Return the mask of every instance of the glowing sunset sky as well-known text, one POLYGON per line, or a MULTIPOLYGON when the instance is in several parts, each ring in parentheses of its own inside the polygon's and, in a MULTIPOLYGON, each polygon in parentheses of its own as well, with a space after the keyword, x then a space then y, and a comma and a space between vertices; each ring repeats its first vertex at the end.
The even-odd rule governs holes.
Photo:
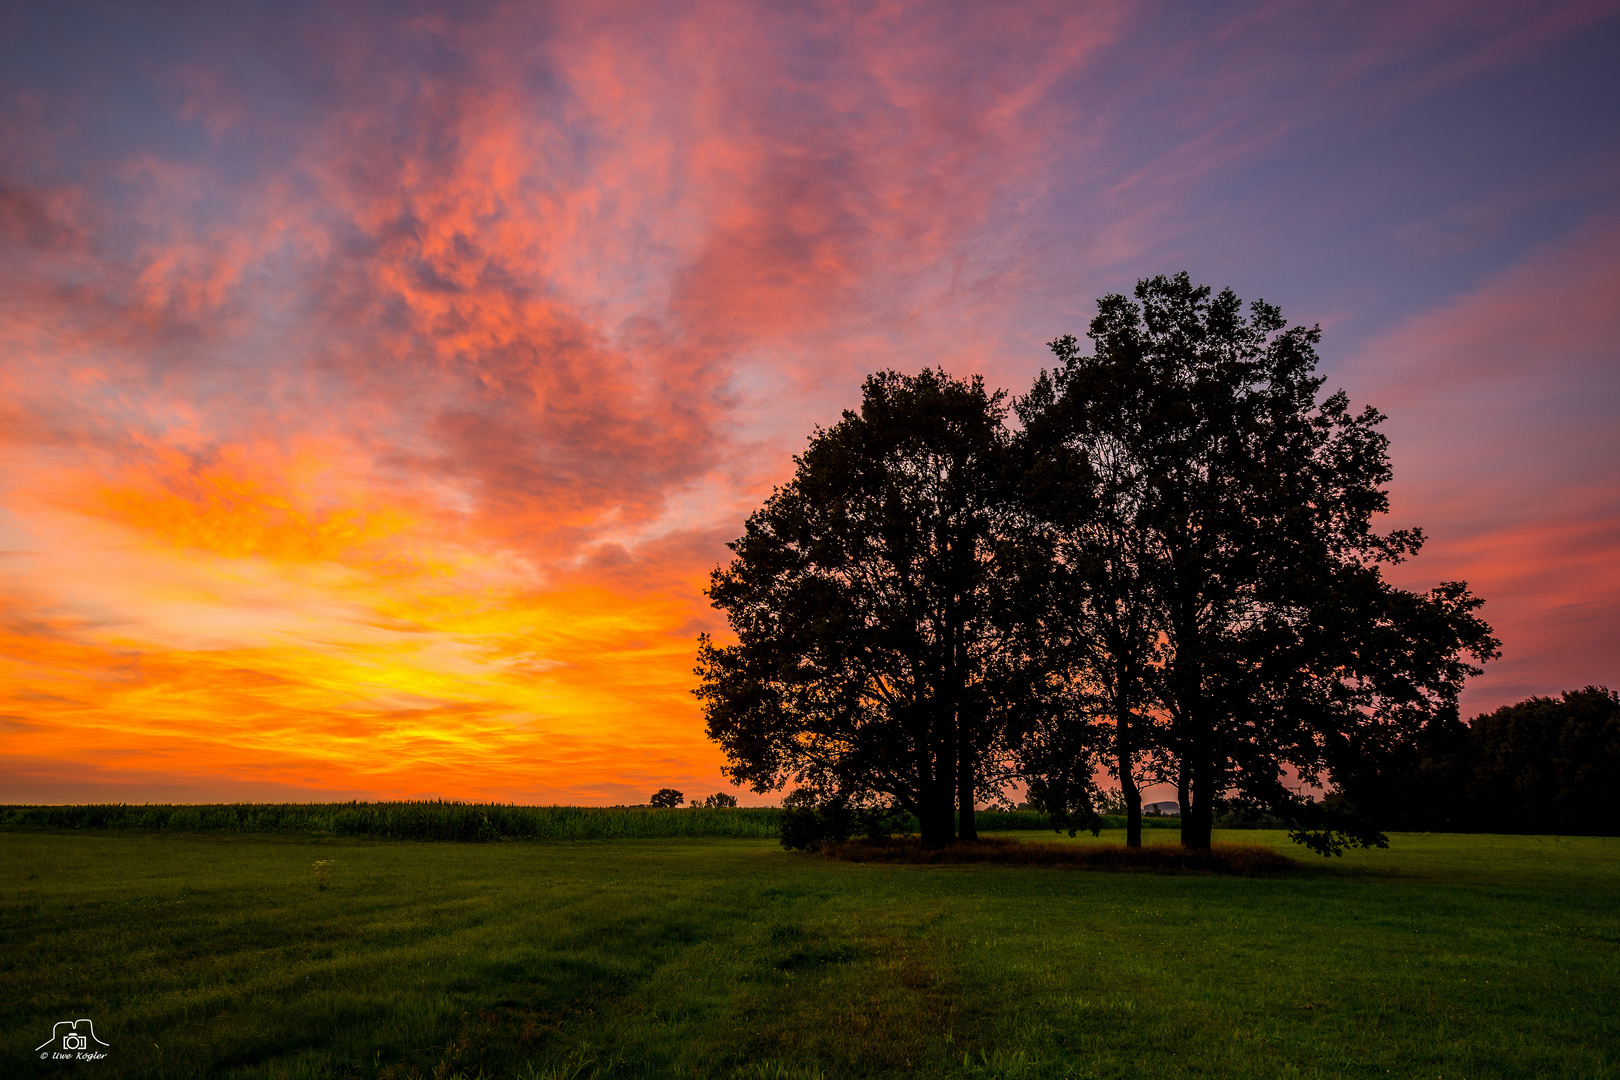
POLYGON ((690 4, 10 4, 0 17, 0 802, 433 796, 536 802, 642 802, 659 785, 705 794, 723 786, 690 689, 696 634, 720 625, 698 590, 811 429, 856 403, 867 371, 938 364, 1022 392, 1060 333, 1082 332, 1098 296, 1177 269, 1322 326, 1328 383, 1388 412, 1397 475, 1390 526, 1423 525, 1433 541, 1398 577, 1414 588, 1461 576, 1486 598, 1505 653, 1464 699, 1469 714, 1532 694, 1620 680, 1620 3, 748 5, 690 4))

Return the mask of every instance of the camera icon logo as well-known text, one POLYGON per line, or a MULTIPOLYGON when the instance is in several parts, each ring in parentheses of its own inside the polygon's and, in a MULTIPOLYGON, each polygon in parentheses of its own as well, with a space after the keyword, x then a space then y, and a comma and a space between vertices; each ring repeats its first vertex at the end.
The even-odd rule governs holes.
POLYGON ((71 1021, 60 1021, 54 1025, 51 1038, 34 1049, 44 1058, 53 1050, 62 1053, 78 1054, 82 1057, 88 1051, 96 1058, 105 1057, 98 1050, 110 1046, 96 1035, 92 1021, 86 1017, 71 1021))

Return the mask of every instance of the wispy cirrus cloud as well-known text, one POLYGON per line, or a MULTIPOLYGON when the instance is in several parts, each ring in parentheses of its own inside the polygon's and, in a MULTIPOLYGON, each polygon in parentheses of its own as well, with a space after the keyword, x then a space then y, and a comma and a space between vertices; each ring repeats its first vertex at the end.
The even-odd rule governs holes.
POLYGON ((1369 345, 1356 365, 1354 387, 1389 413, 1397 471, 1393 515, 1403 522, 1422 523, 1433 538, 1428 553, 1411 566, 1413 580, 1443 568, 1449 576, 1467 579, 1488 602, 1485 613, 1504 641, 1504 658, 1471 688, 1471 699, 1482 704, 1611 679, 1620 632, 1620 331, 1620 312, 1611 300, 1620 286, 1620 228, 1612 214, 1596 218, 1457 300, 1396 326, 1369 345))

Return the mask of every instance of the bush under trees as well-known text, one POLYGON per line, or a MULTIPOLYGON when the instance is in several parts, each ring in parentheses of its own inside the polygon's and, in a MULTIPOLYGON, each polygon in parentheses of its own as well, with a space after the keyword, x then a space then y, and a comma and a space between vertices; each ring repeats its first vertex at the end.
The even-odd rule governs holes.
POLYGON ((888 841, 896 832, 904 831, 912 815, 891 806, 868 806, 853 808, 839 802, 819 803, 812 789, 800 788, 784 799, 779 824, 779 838, 783 847, 792 850, 816 851, 824 845, 842 843, 856 834, 874 842, 888 841))

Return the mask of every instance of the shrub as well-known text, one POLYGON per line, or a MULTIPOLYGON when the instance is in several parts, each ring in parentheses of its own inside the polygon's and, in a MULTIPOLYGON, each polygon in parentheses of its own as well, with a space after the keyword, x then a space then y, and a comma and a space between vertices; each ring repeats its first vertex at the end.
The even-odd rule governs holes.
POLYGON ((1254 829, 1277 830, 1289 828, 1291 823, 1254 805, 1235 800, 1217 800, 1214 810, 1213 827, 1217 829, 1254 829))
POLYGON ((836 804, 817 805, 806 799, 796 799, 790 796, 784 802, 779 821, 779 835, 782 846, 789 850, 815 851, 827 843, 842 843, 849 839, 852 829, 852 815, 847 807, 836 804))
POLYGON ((858 832, 874 843, 887 842, 894 833, 909 831, 915 820, 910 813, 893 807, 880 806, 853 808, 838 802, 817 804, 809 794, 801 790, 784 799, 780 819, 780 841, 785 849, 815 851, 827 844, 842 844, 858 832))
POLYGON ((913 818, 908 812, 890 807, 888 808, 869 808, 856 811, 856 825, 870 842, 887 842, 895 832, 908 832, 913 818))

